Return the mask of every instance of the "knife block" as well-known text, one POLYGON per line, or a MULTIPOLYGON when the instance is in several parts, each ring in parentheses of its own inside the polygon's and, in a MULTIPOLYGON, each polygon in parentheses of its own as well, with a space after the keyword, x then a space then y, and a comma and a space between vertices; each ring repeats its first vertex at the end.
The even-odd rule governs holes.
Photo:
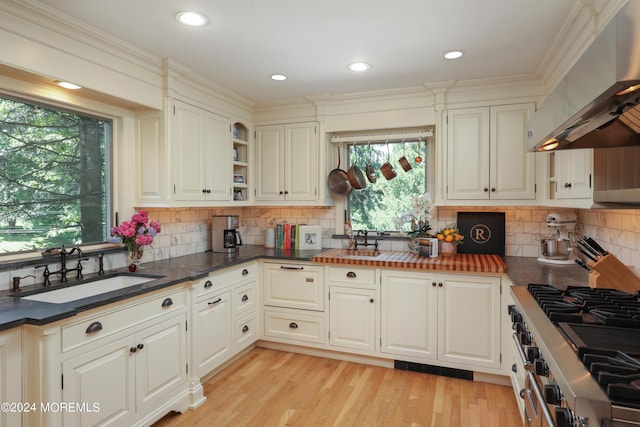
POLYGON ((617 258, 613 254, 608 254, 595 262, 591 261, 587 264, 594 270, 589 275, 589 286, 592 288, 612 288, 634 294, 640 291, 640 277, 625 265, 617 258))

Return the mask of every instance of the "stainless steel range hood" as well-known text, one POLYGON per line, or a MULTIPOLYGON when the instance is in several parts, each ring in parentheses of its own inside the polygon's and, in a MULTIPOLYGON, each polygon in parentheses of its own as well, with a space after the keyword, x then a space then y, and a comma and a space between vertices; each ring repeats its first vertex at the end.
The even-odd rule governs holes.
POLYGON ((556 149, 591 148, 601 148, 640 145, 640 0, 630 0, 602 31, 569 72, 547 98, 529 122, 530 151, 546 151, 556 149))

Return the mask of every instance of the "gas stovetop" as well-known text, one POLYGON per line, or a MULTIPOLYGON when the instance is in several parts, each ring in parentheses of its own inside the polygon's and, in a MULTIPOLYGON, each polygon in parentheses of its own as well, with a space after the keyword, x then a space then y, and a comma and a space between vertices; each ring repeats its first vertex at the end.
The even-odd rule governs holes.
POLYGON ((579 358, 609 398, 613 405, 628 408, 640 409, 640 300, 639 296, 612 289, 571 288, 561 291, 551 286, 530 284, 528 290, 548 318, 561 329, 571 343, 579 358))
POLYGON ((563 291, 548 285, 529 284, 528 289, 550 320, 554 322, 564 322, 594 324, 640 329, 640 299, 638 294, 634 295, 613 289, 594 289, 582 287, 570 287, 563 291))

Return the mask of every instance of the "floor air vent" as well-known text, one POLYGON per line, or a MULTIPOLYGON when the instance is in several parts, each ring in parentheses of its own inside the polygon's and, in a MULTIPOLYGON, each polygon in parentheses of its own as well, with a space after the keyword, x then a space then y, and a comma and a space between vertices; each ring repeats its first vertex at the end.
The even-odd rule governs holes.
POLYGON ((394 360, 394 368, 400 370, 437 375, 469 380, 473 381, 473 371, 442 367, 410 362, 394 360))

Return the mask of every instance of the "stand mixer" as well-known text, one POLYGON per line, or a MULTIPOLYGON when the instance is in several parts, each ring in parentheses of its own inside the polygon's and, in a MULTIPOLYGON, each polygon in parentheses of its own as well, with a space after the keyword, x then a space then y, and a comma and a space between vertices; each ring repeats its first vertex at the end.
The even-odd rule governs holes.
POLYGON ((555 233, 547 236, 541 236, 540 243, 541 252, 542 256, 536 259, 541 262, 556 264, 574 264, 574 261, 569 259, 572 252, 572 235, 576 225, 577 217, 574 213, 570 212, 564 213, 551 213, 547 216, 546 220, 548 228, 556 231, 555 233))

